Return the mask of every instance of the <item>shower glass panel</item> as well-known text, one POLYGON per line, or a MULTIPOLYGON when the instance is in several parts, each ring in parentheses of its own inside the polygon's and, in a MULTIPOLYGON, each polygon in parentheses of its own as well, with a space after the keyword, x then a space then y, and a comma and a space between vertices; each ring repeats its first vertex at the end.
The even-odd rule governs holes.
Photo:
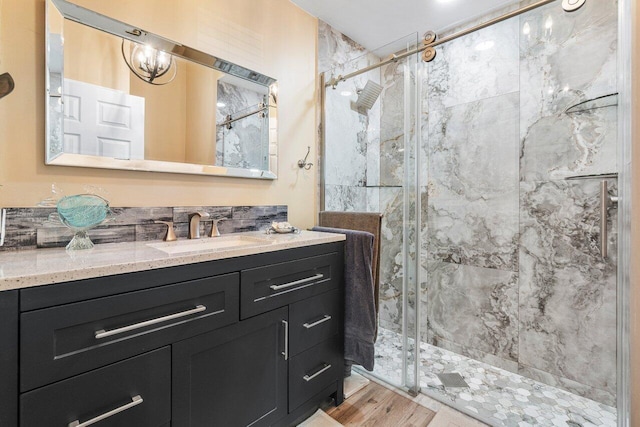
MULTIPOLYGON (((323 150, 322 209, 329 211, 378 212, 383 214, 381 239, 379 325, 374 375, 394 385, 411 389, 416 389, 417 368, 415 351, 416 323, 417 246, 419 215, 417 197, 417 142, 419 135, 417 109, 417 54, 324 87, 323 150)), ((321 23, 320 28, 321 45, 331 51, 321 52, 321 56, 330 60, 323 77, 324 83, 377 63, 393 54, 414 49, 418 41, 417 35, 409 36, 375 51, 368 51, 321 23)))
POLYGON ((608 181, 608 197, 617 195, 617 120, 616 83, 617 1, 588 1, 578 12, 566 13, 558 1, 438 46, 436 58, 421 69, 421 199, 420 378, 421 391, 493 426, 530 425, 616 425, 616 286, 617 212, 615 203, 601 209, 601 182, 608 181), (454 385, 451 374, 460 374, 465 383, 454 385), (601 244, 602 231, 608 231, 608 240, 601 244), (603 244, 608 247, 608 258, 602 255, 603 244))

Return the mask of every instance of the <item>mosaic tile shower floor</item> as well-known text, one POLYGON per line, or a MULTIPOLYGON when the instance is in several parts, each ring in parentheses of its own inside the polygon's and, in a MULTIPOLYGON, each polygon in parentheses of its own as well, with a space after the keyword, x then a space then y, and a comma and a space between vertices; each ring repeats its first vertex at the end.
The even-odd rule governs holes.
MULTIPOLYGON (((539 426, 582 427, 601 426, 616 427, 616 409, 495 367, 422 342, 420 352, 421 358, 420 381, 422 392, 494 426, 520 427, 539 426), (456 388, 444 389, 436 374, 444 372, 459 372, 469 384, 469 388, 456 388)), ((402 346, 401 335, 380 327, 376 349, 376 366, 373 374, 397 384, 401 384, 402 366, 401 352, 402 346)))

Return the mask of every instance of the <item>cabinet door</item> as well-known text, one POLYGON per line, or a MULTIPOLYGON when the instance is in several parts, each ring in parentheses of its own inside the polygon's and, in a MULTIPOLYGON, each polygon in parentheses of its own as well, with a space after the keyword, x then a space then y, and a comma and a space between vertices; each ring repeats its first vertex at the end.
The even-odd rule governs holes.
POLYGON ((123 426, 152 427, 169 426, 171 417, 169 405, 171 400, 170 350, 168 346, 160 349, 101 368, 22 394, 20 398, 20 427, 27 427, 96 425, 96 427, 116 427, 123 426))
POLYGON ((172 427, 183 427, 221 426, 228 427, 253 426, 267 426, 287 415, 287 362, 284 355, 287 351, 285 339, 288 316, 288 308, 281 308, 222 329, 201 335, 178 343, 173 346, 172 368, 173 388, 172 427))

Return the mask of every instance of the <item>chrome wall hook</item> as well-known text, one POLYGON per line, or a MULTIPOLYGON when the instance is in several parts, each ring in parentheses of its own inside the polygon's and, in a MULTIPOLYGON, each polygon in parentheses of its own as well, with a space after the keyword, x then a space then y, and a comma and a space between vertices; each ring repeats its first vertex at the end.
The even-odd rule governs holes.
POLYGON ((308 150, 304 158, 304 159, 298 161, 297 165, 298 163, 299 168, 307 170, 311 170, 310 169, 313 165, 313 163, 307 163, 307 160, 310 153, 310 146, 308 146, 308 150))

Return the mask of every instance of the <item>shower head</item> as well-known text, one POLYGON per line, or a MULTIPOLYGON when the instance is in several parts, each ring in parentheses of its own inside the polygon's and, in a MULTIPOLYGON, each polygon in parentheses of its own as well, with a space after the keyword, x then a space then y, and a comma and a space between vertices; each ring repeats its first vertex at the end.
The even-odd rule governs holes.
POLYGON ((368 80, 364 88, 358 91, 358 97, 355 103, 355 108, 359 111, 363 112, 371 109, 377 100, 379 96, 382 91, 382 86, 370 80, 368 80))

